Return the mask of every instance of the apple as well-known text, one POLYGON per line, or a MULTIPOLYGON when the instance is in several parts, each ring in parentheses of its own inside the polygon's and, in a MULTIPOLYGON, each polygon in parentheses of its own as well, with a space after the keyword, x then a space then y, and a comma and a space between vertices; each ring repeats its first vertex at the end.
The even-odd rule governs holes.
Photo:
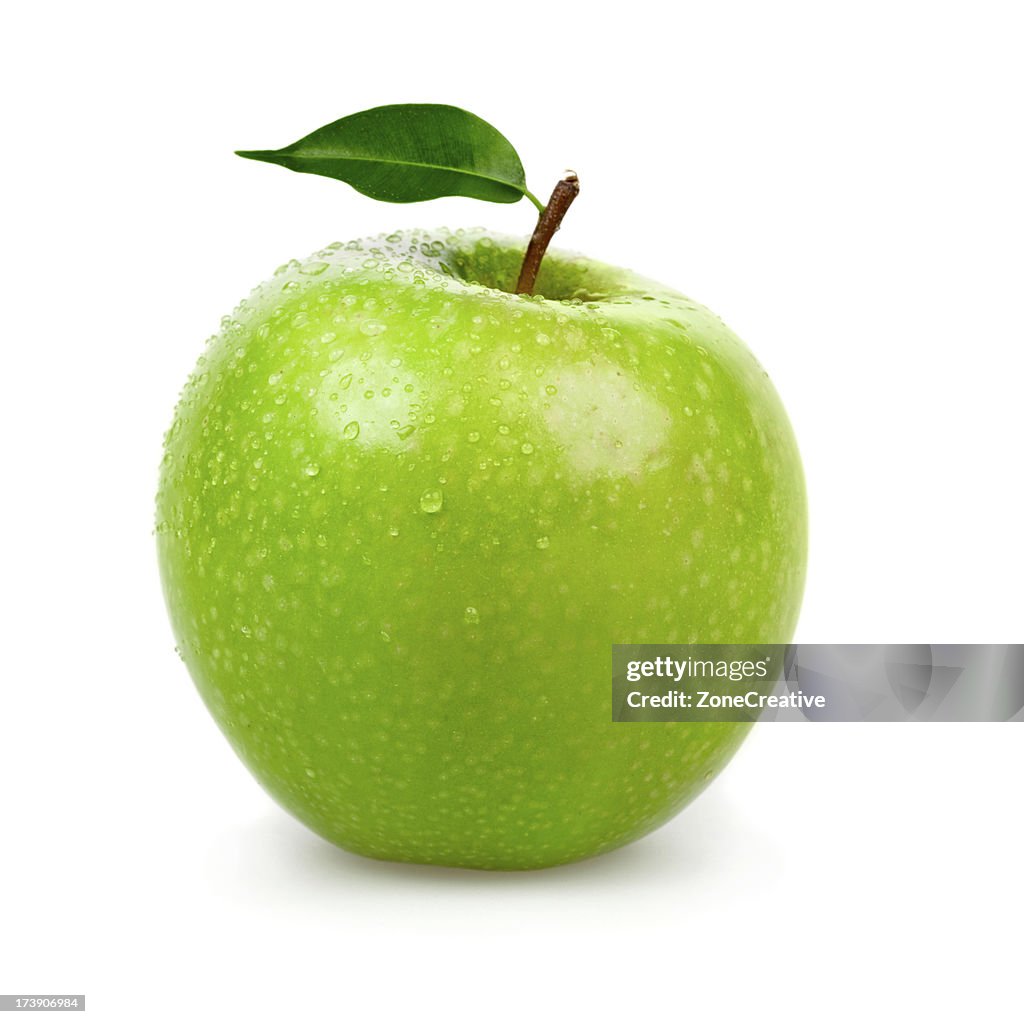
POLYGON ((720 772, 750 727, 741 723, 612 723, 610 663, 612 643, 787 643, 798 619, 806 559, 806 502, 801 464, 790 423, 767 375, 743 343, 711 312, 676 292, 618 268, 555 250, 546 255, 533 295, 513 295, 524 243, 476 231, 415 231, 330 246, 281 268, 226 319, 187 383, 166 439, 157 504, 157 548, 167 604, 180 651, 202 697, 238 755, 273 798, 311 829, 347 850, 375 858, 489 869, 541 869, 626 845, 670 819, 720 772))

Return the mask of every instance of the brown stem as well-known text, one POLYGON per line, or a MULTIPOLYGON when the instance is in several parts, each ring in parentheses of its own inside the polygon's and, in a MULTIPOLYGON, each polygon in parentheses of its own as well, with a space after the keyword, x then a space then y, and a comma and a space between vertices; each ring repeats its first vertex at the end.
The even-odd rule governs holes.
POLYGON ((526 252, 516 287, 516 294, 531 294, 533 290, 543 257, 553 236, 567 211, 579 192, 579 182, 575 173, 569 170, 555 187, 547 205, 540 215, 526 252))

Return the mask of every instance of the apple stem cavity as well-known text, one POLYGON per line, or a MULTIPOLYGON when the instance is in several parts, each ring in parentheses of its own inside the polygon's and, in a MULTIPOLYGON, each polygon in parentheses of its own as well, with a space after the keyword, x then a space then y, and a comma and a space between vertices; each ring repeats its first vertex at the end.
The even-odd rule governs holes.
POLYGON ((541 212, 526 251, 515 291, 519 294, 532 294, 541 263, 553 236, 573 201, 579 193, 579 183, 577 175, 572 171, 567 171, 563 178, 557 183, 546 206, 541 212))

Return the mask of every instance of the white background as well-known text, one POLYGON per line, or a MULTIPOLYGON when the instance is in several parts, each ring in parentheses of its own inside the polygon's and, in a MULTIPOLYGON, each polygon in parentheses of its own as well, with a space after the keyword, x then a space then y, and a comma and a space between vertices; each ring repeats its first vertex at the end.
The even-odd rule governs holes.
POLYGON ((3 388, 3 658, 0 715, 0 992, 85 992, 95 1021, 744 1019, 767 1014, 792 1020, 1019 1020, 1023 734, 1017 726, 762 726, 713 788, 664 830, 632 847, 581 865, 530 875, 494 875, 370 863, 332 849, 276 809, 216 732, 175 653, 158 586, 151 532, 156 466, 177 391, 220 316, 277 265, 330 242, 404 226, 476 225, 525 234, 532 210, 450 199, 419 207, 383 207, 336 183, 237 160, 233 148, 276 148, 343 114, 387 102, 454 102, 486 117, 518 146, 533 190, 545 194, 566 165, 578 170, 584 187, 559 243, 660 279, 710 305, 746 339, 776 380, 802 444, 810 490, 813 550, 799 639, 809 642, 1004 642, 1021 640, 1020 473, 1024 224, 1019 7, 1012 3, 699 3, 693 4, 281 3, 20 3, 6 13, 2 53, 4 220, 3 388))

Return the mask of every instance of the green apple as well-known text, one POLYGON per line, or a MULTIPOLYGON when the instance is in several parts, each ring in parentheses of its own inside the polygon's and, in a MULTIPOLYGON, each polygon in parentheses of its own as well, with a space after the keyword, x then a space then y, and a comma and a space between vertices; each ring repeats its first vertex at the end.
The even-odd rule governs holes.
POLYGON ((749 728, 741 723, 612 723, 610 663, 612 643, 786 643, 795 629, 805 572, 806 508, 801 463, 789 422, 767 375, 742 342, 709 311, 672 290, 611 266, 556 251, 546 255, 534 296, 513 295, 524 243, 477 232, 414 232, 339 244, 283 267, 227 317, 185 388, 166 442, 158 497, 157 544, 166 598, 180 651, 206 704, 239 756, 271 795, 311 829, 342 847, 370 857, 491 869, 539 868, 587 857, 637 839, 673 816, 721 770, 749 728))

